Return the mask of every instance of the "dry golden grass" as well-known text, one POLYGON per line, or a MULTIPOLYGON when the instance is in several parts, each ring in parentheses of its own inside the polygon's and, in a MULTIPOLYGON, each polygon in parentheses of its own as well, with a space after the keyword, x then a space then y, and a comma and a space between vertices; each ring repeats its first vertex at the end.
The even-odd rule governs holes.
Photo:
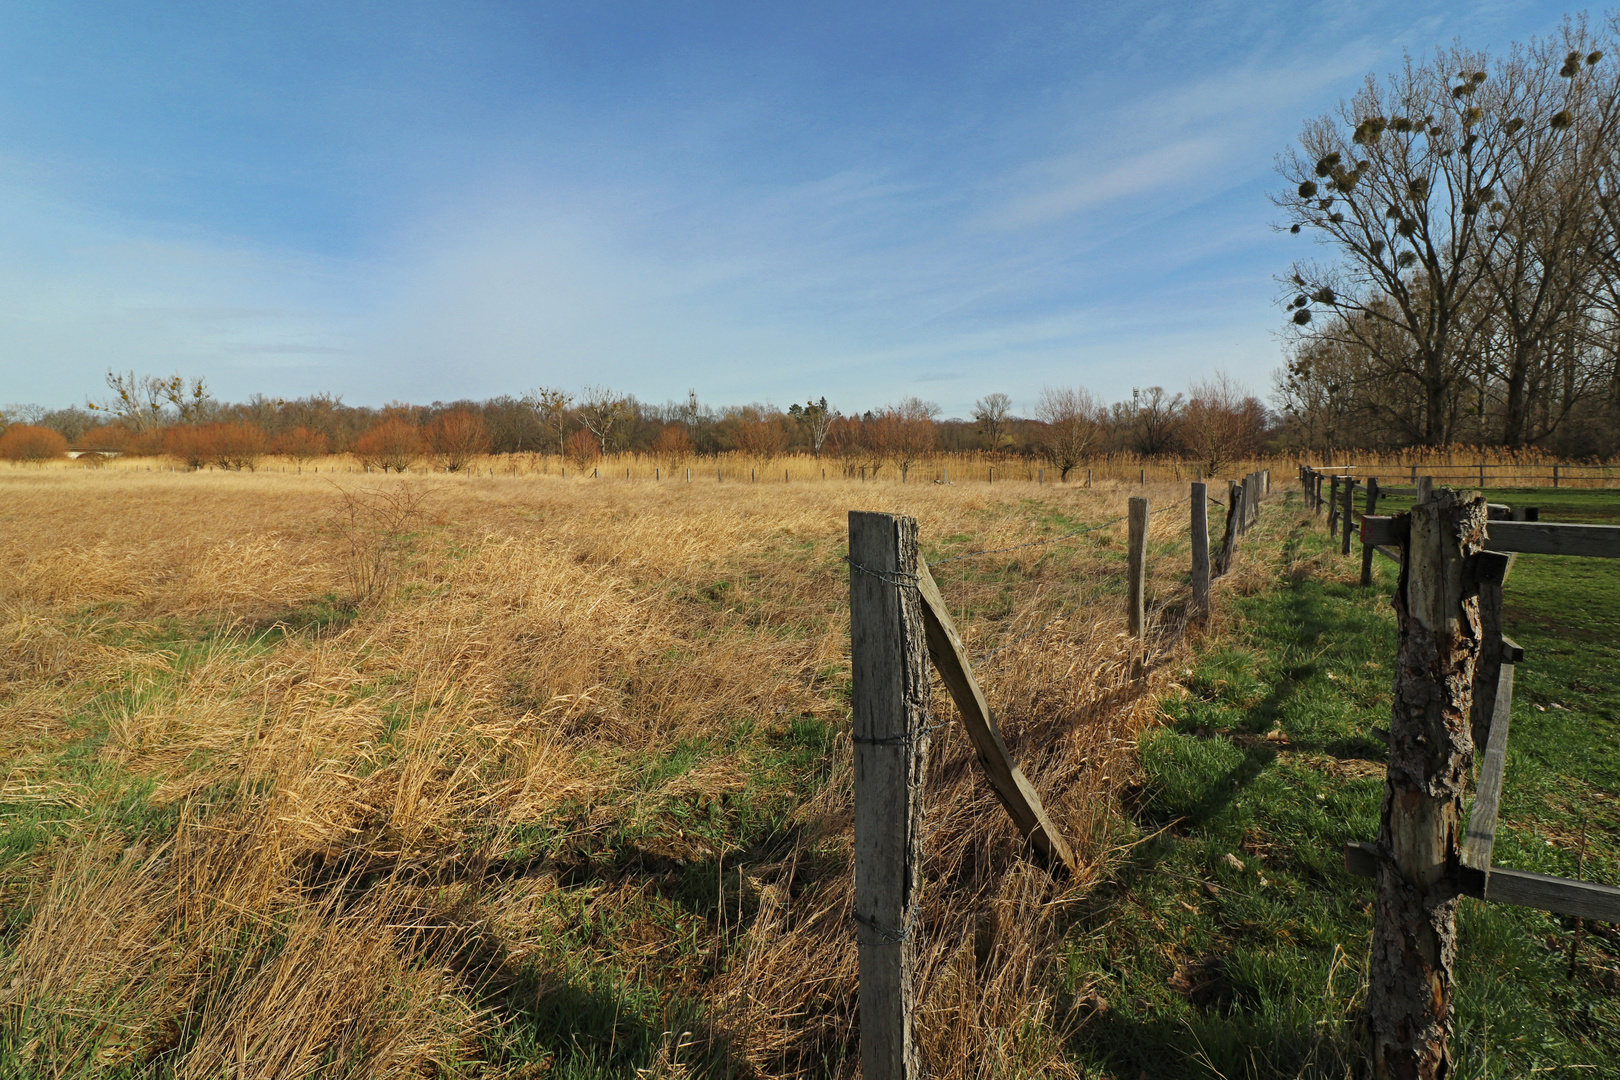
MULTIPOLYGON (((851 931, 845 512, 858 507, 916 514, 927 550, 940 555, 1017 543, 1122 515, 1129 486, 630 483, 541 476, 376 477, 339 473, 178 474, 121 467, 0 470, 0 826, 11 838, 0 856, 1 1073, 69 1076, 143 1066, 180 1076, 553 1075, 851 1075, 856 954, 851 931), (590 1029, 588 1002, 604 1000, 612 1018, 590 1029)), ((1070 543, 942 564, 937 575, 976 655, 1013 641, 981 670, 1009 742, 1083 860, 1080 880, 1057 883, 1027 861, 956 727, 935 738, 930 758, 920 1037, 935 1076, 1072 1075, 1062 1035, 1086 1016, 1086 995, 1059 996, 1060 914, 1108 869, 1119 834, 1111 810, 1131 776, 1131 751, 1180 644, 1175 601, 1186 556, 1185 507, 1155 516, 1152 592, 1164 605, 1147 682, 1133 682, 1118 593, 1123 524, 1070 543)), ((1186 498, 1184 486, 1148 486, 1158 506, 1186 498)))

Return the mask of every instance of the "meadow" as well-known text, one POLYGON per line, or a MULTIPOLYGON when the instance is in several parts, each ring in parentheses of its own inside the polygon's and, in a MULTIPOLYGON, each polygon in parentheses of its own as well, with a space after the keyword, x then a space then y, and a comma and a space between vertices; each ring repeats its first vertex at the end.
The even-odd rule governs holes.
MULTIPOLYGON (((1143 488, 1099 475, 1095 484, 876 482, 679 483, 535 472, 386 476, 334 470, 168 473, 162 463, 121 460, 101 469, 0 467, 0 1077, 300 1075, 851 1077, 856 1059, 845 514, 853 508, 910 513, 1010 745, 1081 860, 1077 878, 1057 881, 1025 858, 959 727, 943 726, 930 749, 918 1026, 930 1072, 955 1077, 1344 1076, 1370 890, 1335 864, 1344 839, 1370 836, 1380 746, 1367 735, 1386 706, 1394 624, 1376 593, 1363 593, 1279 476, 1276 496, 1218 590, 1211 626, 1188 634, 1181 618, 1188 558, 1186 484, 1150 476, 1148 676, 1132 679, 1135 646, 1124 637, 1125 499, 1143 488)), ((1497 1061, 1587 1065, 1606 1047, 1605 936, 1589 935, 1576 996, 1516 993, 1549 973, 1571 932, 1546 916, 1488 911, 1502 945, 1478 966, 1540 1058, 1506 1050, 1497 1061), (1554 1007, 1581 1002, 1601 1038, 1570 1034, 1554 1007)), ((1561 754, 1504 815, 1537 838, 1534 795, 1577 780, 1612 799, 1613 682, 1594 670, 1584 676, 1599 725, 1575 741, 1573 716, 1543 739, 1515 728, 1515 753, 1561 754)), ((1584 857, 1589 877, 1612 873, 1606 818, 1594 817, 1584 857)), ((936 686, 938 721, 955 711, 936 686)))
MULTIPOLYGON (((121 469, 17 468, 0 472, 0 755, 4 1075, 396 1074, 426 1069, 444 1075, 847 1075, 852 1062, 855 955, 849 918, 850 807, 845 513, 873 506, 917 515, 930 559, 1049 537, 1124 514, 1125 489, 1007 483, 973 488, 928 484, 616 484, 575 478, 145 471, 126 461, 121 469)), ((1010 744, 1081 855, 1087 872, 1061 885, 1020 858, 1012 827, 978 778, 966 737, 947 727, 931 754, 923 1024, 929 1061, 958 1076, 1048 1070, 1076 1074, 1058 1032, 1073 1021, 1051 969, 1061 912, 1117 859, 1116 793, 1129 782, 1136 732, 1154 717, 1154 682, 1132 682, 1123 631, 1123 521, 1068 543, 942 565, 937 575, 976 654, 1007 645, 982 670, 1010 744)), ((1186 567, 1185 510, 1156 516, 1149 598, 1173 600, 1186 567)), ((1148 488, 1167 505, 1186 493, 1148 488)), ((1184 647, 1165 634, 1154 655, 1184 647)))

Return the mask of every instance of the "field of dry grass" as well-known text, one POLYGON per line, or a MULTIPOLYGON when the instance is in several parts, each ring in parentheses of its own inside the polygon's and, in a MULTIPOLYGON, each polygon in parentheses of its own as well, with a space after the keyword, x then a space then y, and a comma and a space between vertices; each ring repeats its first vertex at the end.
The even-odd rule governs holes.
MULTIPOLYGON (((175 473, 122 466, 0 471, 0 1075, 850 1076, 855 1060, 845 513, 880 508, 917 515, 930 560, 1054 536, 1123 514, 1128 486, 631 483, 539 476, 175 473)), ((1187 553, 1185 505, 1154 517, 1149 595, 1160 610, 1148 683, 1133 683, 1123 625, 1123 522, 1070 542, 945 563, 937 570, 1011 745, 1085 864, 1080 880, 1058 883, 1025 861, 958 728, 936 736, 930 760, 920 1035, 934 1076, 1075 1075, 1062 1036, 1087 1015, 1083 978, 1053 969, 1060 913, 1106 871, 1121 839, 1111 808, 1132 777, 1131 751, 1184 647, 1175 629, 1187 553)), ((1148 485, 1157 508, 1186 498, 1184 485, 1148 485)))

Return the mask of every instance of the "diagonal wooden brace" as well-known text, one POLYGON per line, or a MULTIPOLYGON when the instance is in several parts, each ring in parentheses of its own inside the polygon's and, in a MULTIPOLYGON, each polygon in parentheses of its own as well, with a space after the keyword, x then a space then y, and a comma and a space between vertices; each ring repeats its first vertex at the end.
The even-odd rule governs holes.
POLYGON ((1006 746, 983 693, 975 679, 963 645, 950 618, 944 600, 925 563, 919 555, 918 574, 928 649, 934 664, 963 717, 964 723, 989 784, 1021 833, 1045 860, 1048 868, 1072 875, 1078 870, 1073 853, 1048 816, 1037 793, 1019 769, 1006 746))

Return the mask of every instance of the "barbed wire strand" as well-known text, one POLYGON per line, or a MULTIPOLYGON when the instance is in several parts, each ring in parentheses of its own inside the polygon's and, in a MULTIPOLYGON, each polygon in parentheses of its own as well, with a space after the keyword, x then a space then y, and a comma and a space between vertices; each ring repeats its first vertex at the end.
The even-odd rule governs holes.
MULTIPOLYGON (((1002 553, 1028 548, 1055 544, 1092 533, 1119 523, 1128 519, 1128 513, 1106 521, 1089 525, 1055 537, 997 548, 968 552, 947 558, 929 562, 930 568, 983 555, 1002 553)), ((1189 502, 1190 497, 1151 512, 1149 516, 1152 517, 1189 502)))

